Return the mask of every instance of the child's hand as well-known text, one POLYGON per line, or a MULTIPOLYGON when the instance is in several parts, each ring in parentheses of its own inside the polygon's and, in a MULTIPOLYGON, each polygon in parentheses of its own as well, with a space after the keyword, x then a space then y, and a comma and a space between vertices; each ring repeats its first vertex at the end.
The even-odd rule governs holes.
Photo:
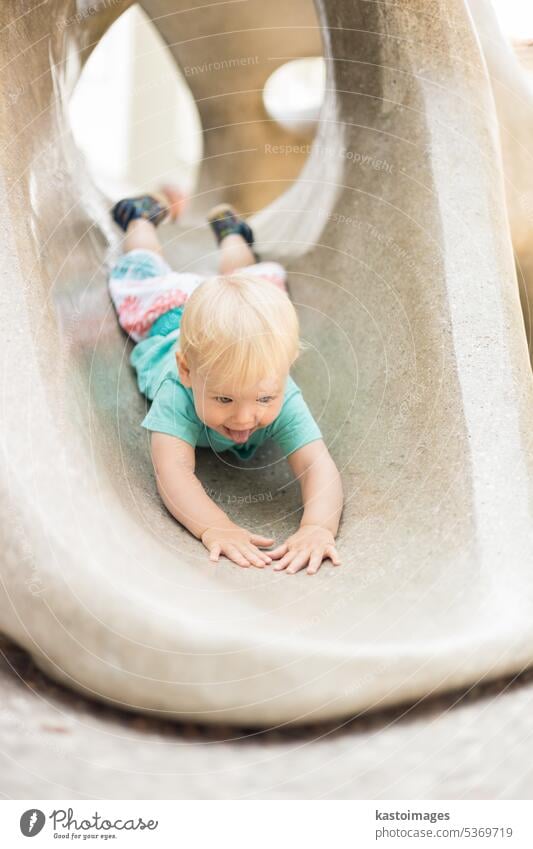
POLYGON ((209 528, 201 535, 201 540, 210 553, 210 560, 218 562, 221 553, 240 566, 247 567, 251 565, 262 568, 272 562, 270 554, 259 550, 256 546, 269 546, 274 542, 274 538, 268 538, 251 532, 237 525, 231 525, 221 528, 209 528))
POLYGON ((286 542, 269 552, 272 559, 282 558, 272 569, 277 570, 286 569, 287 573, 293 574, 304 568, 308 562, 307 574, 314 574, 318 571, 324 558, 330 558, 335 566, 341 563, 335 544, 335 539, 331 531, 317 525, 304 525, 287 539, 286 542))

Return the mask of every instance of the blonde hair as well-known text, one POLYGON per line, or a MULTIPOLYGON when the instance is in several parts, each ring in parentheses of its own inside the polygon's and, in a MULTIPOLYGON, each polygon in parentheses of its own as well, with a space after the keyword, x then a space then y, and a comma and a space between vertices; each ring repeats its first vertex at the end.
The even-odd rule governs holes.
POLYGON ((203 376, 220 382, 231 381, 241 386, 253 386, 269 375, 287 372, 304 347, 299 338, 299 322, 294 306, 284 291, 267 281, 243 274, 235 273, 207 279, 195 290, 185 305, 180 326, 179 348, 187 363, 203 376))

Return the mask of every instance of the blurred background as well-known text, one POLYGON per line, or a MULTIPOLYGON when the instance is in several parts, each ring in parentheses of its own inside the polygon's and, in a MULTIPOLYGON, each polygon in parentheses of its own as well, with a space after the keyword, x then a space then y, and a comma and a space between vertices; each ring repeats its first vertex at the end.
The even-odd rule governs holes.
MULTIPOLYGON (((70 116, 76 142, 85 155, 96 184, 111 198, 153 189, 163 180, 175 181, 191 192, 194 188, 198 164, 202 156, 202 140, 199 116, 187 82, 187 75, 203 72, 197 68, 186 68, 183 74, 177 69, 163 41, 143 11, 135 5, 119 18, 92 53, 70 100, 70 116)), ((325 82, 325 70, 321 57, 310 57, 289 62, 274 72, 265 85, 263 99, 267 116, 308 140, 312 137, 318 120, 325 82)), ((522 0, 493 0, 501 26, 533 80, 533 4, 522 0)))

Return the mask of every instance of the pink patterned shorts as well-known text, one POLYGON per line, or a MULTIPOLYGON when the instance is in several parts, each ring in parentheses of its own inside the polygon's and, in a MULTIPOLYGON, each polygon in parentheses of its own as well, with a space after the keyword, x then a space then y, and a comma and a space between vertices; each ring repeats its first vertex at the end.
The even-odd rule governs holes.
MULTIPOLYGON (((165 260, 158 254, 150 250, 136 249, 122 255, 112 269, 109 278, 109 290, 121 327, 137 342, 146 337, 152 325, 161 315, 184 304, 192 293, 209 276, 192 273, 182 273, 174 272, 165 260)), ((257 276, 282 287, 286 279, 285 269, 278 262, 262 262, 240 269, 248 275, 257 276)))

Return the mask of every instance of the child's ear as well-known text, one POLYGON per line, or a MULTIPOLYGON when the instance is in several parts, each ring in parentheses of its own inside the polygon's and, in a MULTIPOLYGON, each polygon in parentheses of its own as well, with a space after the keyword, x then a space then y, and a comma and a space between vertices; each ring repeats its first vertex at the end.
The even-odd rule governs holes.
POLYGON ((190 373, 190 370, 188 366, 184 355, 180 351, 176 351, 176 362, 180 380, 183 385, 190 388, 192 385, 190 373))

